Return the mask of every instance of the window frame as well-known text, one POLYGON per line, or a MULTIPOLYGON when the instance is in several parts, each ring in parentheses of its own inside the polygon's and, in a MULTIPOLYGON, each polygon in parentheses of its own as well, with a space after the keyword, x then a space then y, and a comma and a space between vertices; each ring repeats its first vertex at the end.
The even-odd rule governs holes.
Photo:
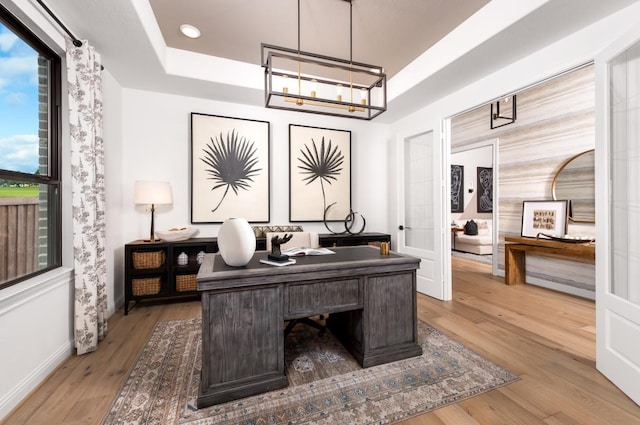
POLYGON ((4 6, 0 4, 0 21, 6 27, 48 61, 48 89, 47 93, 48 113, 47 125, 48 173, 45 175, 0 169, 0 179, 10 180, 47 186, 47 220, 50 224, 47 228, 47 266, 29 273, 11 279, 0 283, 0 290, 4 289, 31 278, 62 266, 62 226, 61 135, 62 122, 61 107, 62 85, 62 58, 35 34, 4 6))

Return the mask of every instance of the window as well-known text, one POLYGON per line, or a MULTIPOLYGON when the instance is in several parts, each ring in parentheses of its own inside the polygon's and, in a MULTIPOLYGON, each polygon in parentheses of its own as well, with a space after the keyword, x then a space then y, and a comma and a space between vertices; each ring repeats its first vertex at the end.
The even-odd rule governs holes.
POLYGON ((61 82, 61 59, 57 55, 0 5, 0 289, 61 265, 60 173, 59 139, 60 117, 59 113, 61 82))

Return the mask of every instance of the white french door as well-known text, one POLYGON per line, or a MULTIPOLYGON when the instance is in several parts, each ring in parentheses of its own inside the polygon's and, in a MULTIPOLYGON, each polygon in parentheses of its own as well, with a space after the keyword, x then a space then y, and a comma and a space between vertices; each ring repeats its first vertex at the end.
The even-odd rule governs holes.
POLYGON ((609 379, 637 403, 640 404, 640 188, 640 26, 633 32, 607 48, 596 59, 596 233, 596 367, 609 379))
POLYGON ((446 181, 444 166, 442 131, 440 122, 434 122, 418 134, 408 136, 399 142, 399 163, 400 177, 399 204, 398 248, 400 252, 419 257, 421 262, 417 275, 417 291, 441 300, 447 300, 451 298, 450 278, 447 285, 445 271, 450 269, 450 255, 442 255, 445 251, 444 230, 450 231, 444 224, 444 189, 446 181))

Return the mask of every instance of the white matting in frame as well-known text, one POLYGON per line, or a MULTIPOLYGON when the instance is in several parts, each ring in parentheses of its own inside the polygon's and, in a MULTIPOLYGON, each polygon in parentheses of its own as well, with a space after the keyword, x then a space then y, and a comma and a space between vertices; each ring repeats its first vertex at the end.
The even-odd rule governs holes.
POLYGON ((351 208, 351 131, 311 127, 290 124, 289 129, 290 150, 289 154, 290 166, 290 222, 305 222, 323 221, 325 209, 327 221, 344 221, 349 215, 351 208))
POLYGON ((549 235, 565 236, 567 230, 568 216, 568 200, 562 200, 560 201, 523 201, 523 207, 522 226, 521 235, 524 237, 537 237, 540 232, 549 235))
POLYGON ((270 123, 265 121, 192 113, 191 118, 191 223, 221 223, 230 218, 245 218, 248 222, 264 223, 269 222, 270 206, 269 161, 270 123))

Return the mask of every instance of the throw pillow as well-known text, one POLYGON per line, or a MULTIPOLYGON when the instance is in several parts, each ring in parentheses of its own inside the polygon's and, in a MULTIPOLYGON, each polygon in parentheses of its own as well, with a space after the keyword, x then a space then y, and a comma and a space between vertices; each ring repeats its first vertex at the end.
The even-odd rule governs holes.
POLYGON ((481 235, 489 235, 489 227, 487 221, 479 221, 477 222, 478 228, 478 234, 481 235))
POLYGON ((478 227, 476 222, 472 220, 468 220, 464 227, 464 234, 469 235, 478 235, 478 227))

